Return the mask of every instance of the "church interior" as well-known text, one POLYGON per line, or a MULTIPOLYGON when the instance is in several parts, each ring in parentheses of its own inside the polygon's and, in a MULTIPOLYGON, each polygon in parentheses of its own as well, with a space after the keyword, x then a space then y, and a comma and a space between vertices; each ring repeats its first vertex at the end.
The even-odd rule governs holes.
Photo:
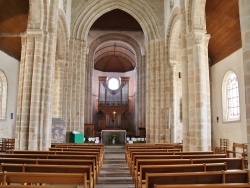
MULTIPOLYGON (((98 150, 97 169, 91 180, 86 176, 86 187, 94 187, 103 166, 110 168, 109 162, 104 164, 104 145, 111 145, 117 150, 116 157, 110 153, 110 161, 125 155, 118 152, 120 144, 126 152, 126 162, 118 162, 122 168, 125 163, 129 165, 128 174, 132 174, 131 187, 154 187, 152 182, 143 183, 142 177, 136 175, 139 171, 134 171, 133 149, 138 151, 158 149, 166 149, 170 152, 182 152, 195 158, 201 152, 209 158, 212 154, 232 156, 236 159, 239 154, 246 166, 247 162, 247 148, 250 141, 250 67, 250 1, 246 0, 76 0, 0 0, 0 144, 3 151, 4 140, 9 141, 14 155, 43 155, 47 152, 68 152, 61 155, 69 155, 74 146, 66 143, 76 142, 77 137, 83 136, 82 141, 86 143, 78 145, 84 148, 91 146, 90 142, 94 140, 93 150, 98 150), (23 151, 33 151, 38 153, 20 153, 23 151), (144 142, 145 146, 139 145, 135 142, 144 142)), ((8 154, 1 153, 0 160, 2 164, 8 154)), ((244 177, 247 173, 241 169, 244 177)))

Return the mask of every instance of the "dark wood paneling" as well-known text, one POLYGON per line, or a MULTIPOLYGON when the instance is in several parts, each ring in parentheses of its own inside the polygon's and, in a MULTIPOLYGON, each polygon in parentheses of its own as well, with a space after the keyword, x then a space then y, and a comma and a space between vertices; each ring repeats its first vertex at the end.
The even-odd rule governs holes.
MULTIPOLYGON (((29 0, 0 0, 0 34, 5 33, 12 34, 17 33, 21 33, 26 31, 28 19, 29 4, 29 0)), ((21 54, 21 38, 19 37, 0 37, 0 50, 4 51, 4 52, 13 57, 16 59, 20 60, 21 54)))
POLYGON ((211 65, 213 65, 220 61, 231 54, 237 50, 241 48, 241 35, 240 30, 239 11, 238 0, 206 0, 206 17, 207 31, 211 36, 208 47, 208 54, 211 61, 211 65))

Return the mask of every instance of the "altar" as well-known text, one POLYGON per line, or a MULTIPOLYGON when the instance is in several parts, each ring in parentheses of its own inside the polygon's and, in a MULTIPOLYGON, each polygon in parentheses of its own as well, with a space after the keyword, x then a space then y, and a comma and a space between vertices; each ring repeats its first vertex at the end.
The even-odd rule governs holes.
POLYGON ((126 142, 126 130, 102 130, 101 133, 101 143, 106 144, 125 144, 126 142), (115 138, 116 142, 114 143, 112 143, 113 138, 115 138))

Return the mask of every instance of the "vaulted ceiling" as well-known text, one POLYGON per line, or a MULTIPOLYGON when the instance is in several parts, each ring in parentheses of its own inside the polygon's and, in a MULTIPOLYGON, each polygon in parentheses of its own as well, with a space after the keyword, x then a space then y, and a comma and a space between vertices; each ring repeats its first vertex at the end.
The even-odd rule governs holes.
POLYGON ((106 72, 125 72, 130 71, 134 69, 136 65, 135 58, 136 60, 135 52, 134 54, 133 49, 127 45, 123 43, 115 41, 111 41, 106 43, 105 43, 98 48, 94 56, 94 68, 101 71, 106 72))
MULTIPOLYGON (((206 15, 207 31, 211 36, 210 41, 209 39, 208 53, 210 60, 210 65, 213 65, 223 59, 237 50, 241 48, 241 40, 239 16, 238 0, 206 0, 206 15)), ((14 36, 25 31, 27 27, 29 4, 29 0, 0 0, 0 50, 1 50, 18 60, 20 60, 21 54, 21 37, 14 37, 6 36, 6 34, 14 36)), ((105 31, 109 30, 116 31, 137 31, 142 32, 140 25, 132 16, 121 10, 113 10, 103 15, 95 22, 91 28, 91 30, 105 31)), ((129 70, 134 66, 132 61, 133 57, 128 56, 129 52, 125 50, 124 46, 118 47, 118 43, 113 41, 111 45, 112 47, 103 46, 99 53, 103 52, 108 49, 111 51, 103 53, 100 57, 95 59, 96 63, 96 68, 105 71, 112 70, 108 67, 113 67, 114 62, 120 62, 120 66, 115 67, 125 67, 129 70), (104 65, 100 65, 102 58, 104 65), (106 64, 110 61, 110 65, 106 64)), ((126 71, 121 68, 115 71, 126 71)))

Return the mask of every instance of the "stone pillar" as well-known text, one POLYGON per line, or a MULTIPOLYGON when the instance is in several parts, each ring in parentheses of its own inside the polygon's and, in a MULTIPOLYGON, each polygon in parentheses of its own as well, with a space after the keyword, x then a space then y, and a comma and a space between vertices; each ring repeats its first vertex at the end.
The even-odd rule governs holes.
POLYGON ((85 74, 86 60, 86 45, 84 41, 76 39, 71 39, 70 42, 70 55, 69 59, 70 63, 69 64, 70 66, 68 70, 69 71, 68 76, 69 74, 69 83, 68 104, 68 108, 70 108, 70 111, 68 113, 68 121, 67 130, 70 131, 76 130, 79 131, 84 132, 84 120, 85 98, 85 78, 86 72, 85 74))
POLYGON ((170 99, 169 118, 170 137, 170 142, 174 142, 175 141, 176 119, 176 107, 177 109, 176 102, 176 83, 177 85, 175 76, 176 72, 176 64, 177 64, 176 60, 170 60, 170 64, 171 66, 169 72, 170 70, 170 82, 171 80, 170 89, 171 87, 170 95, 170 99))
MULTIPOLYGON (((244 75, 245 88, 246 98, 246 118, 247 126, 248 148, 250 148, 250 25, 249 21, 250 17, 250 1, 248 0, 240 0, 239 3, 240 22, 241 30, 242 47, 243 55, 244 75)), ((250 149, 248 149, 248 169, 250 166, 250 149)))
POLYGON ((62 59, 57 59, 55 63, 55 71, 54 82, 53 99, 53 109, 52 116, 58 118, 62 118, 63 116, 63 97, 64 91, 63 93, 64 88, 64 84, 65 66, 66 60, 62 59))
MULTIPOLYGON (((87 123, 93 123, 92 120, 93 109, 92 100, 93 102, 92 93, 92 75, 93 67, 89 65, 87 65, 86 68, 86 76, 85 81, 86 79, 85 92, 85 109, 89 109, 87 110, 85 110, 85 115, 84 119, 86 120, 83 120, 87 123)), ((89 64, 91 64, 90 62, 89 64)))
POLYGON ((183 150, 185 151, 189 151, 189 146, 190 142, 189 137, 189 109, 188 90, 188 64, 187 53, 186 34, 186 19, 185 4, 185 0, 180 0, 180 11, 181 31, 181 60, 182 68, 181 72, 182 82, 182 110, 183 134, 183 150))
POLYGON ((146 65, 145 67, 146 63, 146 56, 144 56, 146 55, 142 56, 142 62, 140 78, 141 80, 141 84, 140 89, 141 93, 140 97, 141 95, 141 119, 142 127, 146 128, 146 65))
POLYGON ((38 19, 31 19, 35 14, 37 7, 35 4, 40 2, 35 2, 30 6, 29 23, 29 29, 27 29, 25 36, 22 36, 22 52, 21 56, 19 81, 18 100, 17 110, 16 133, 15 137, 16 141, 15 145, 16 149, 41 150, 47 150, 51 143, 52 106, 52 97, 55 61, 56 45, 57 14, 58 8, 58 0, 50 2, 48 11, 50 16, 47 17, 47 25, 43 25, 41 30, 41 24, 37 24, 38 19))
POLYGON ((201 31, 196 31, 190 36, 189 40, 189 44, 193 44, 189 48, 188 53, 189 51, 188 58, 189 56, 188 65, 188 82, 189 94, 188 98, 189 102, 189 132, 190 145, 189 149, 198 151, 211 150, 211 122, 210 104, 210 88, 209 84, 208 63, 207 48, 209 36, 205 34, 205 30, 199 30, 201 31))
POLYGON ((138 127, 146 128, 145 127, 145 80, 145 56, 141 56, 143 57, 139 59, 138 66, 136 70, 137 70, 137 96, 136 101, 137 101, 136 105, 138 117, 137 120, 136 131, 138 134, 138 127))
POLYGON ((169 106, 169 95, 170 85, 168 79, 168 72, 165 59, 165 40, 153 40, 148 42, 146 49, 147 58, 146 69, 146 134, 147 142, 164 142, 169 141, 170 138, 167 121, 168 118, 167 109, 169 106))

